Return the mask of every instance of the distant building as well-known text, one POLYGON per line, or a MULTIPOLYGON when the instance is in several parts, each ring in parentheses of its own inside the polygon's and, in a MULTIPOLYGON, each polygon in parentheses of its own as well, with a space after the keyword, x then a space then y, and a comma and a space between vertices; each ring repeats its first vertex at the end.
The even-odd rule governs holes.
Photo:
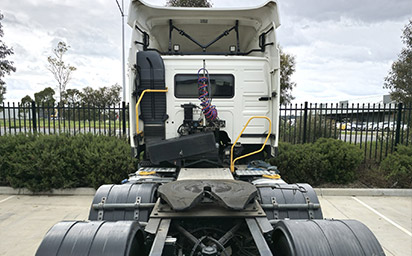
POLYGON ((342 105, 346 106, 347 105, 351 106, 353 105, 357 106, 358 104, 361 106, 365 105, 367 107, 368 104, 372 106, 373 106, 374 103, 376 108, 379 104, 383 109, 383 105, 386 105, 386 107, 390 107, 386 104, 392 104, 392 107, 395 107, 396 101, 392 100, 390 95, 375 95, 377 96, 372 96, 364 97, 348 100, 340 101, 338 105, 342 105))
POLYGON ((389 122, 395 120, 395 114, 397 110, 397 106, 396 101, 391 99, 390 95, 372 96, 360 98, 349 100, 340 101, 337 109, 330 111, 326 114, 339 121, 362 122, 389 122))
MULTIPOLYGON (((390 95, 381 95, 379 96, 371 96, 355 99, 340 101, 339 103, 319 104, 308 104, 308 115, 314 116, 319 115, 325 116, 327 118, 335 120, 338 122, 346 122, 355 123, 369 122, 373 123, 384 122, 391 122, 395 120, 395 115, 397 111, 397 103, 391 99, 390 95)), ((302 118, 304 111, 304 106, 295 108, 282 107, 281 109, 282 119, 286 120, 290 123, 294 123, 297 118, 302 118)))

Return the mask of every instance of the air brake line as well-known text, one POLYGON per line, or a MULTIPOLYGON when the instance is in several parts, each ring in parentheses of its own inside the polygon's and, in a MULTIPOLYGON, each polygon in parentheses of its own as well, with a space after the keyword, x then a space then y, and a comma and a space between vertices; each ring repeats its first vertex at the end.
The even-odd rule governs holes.
POLYGON ((208 121, 213 121, 217 119, 218 115, 215 105, 212 105, 212 100, 209 96, 209 91, 211 90, 209 73, 205 67, 202 68, 198 70, 198 80, 199 100, 201 101, 200 105, 202 106, 202 111, 205 117, 208 121), (203 76, 201 76, 201 72, 203 72, 203 76))

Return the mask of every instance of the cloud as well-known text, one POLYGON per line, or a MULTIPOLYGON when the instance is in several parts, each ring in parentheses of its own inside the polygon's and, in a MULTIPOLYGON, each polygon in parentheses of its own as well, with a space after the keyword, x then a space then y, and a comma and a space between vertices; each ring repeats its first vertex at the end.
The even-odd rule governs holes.
MULTIPOLYGON (((336 0, 332 1, 322 0, 303 1, 299 0, 278 0, 279 10, 282 24, 277 31, 277 37, 284 50, 296 56, 297 65, 293 80, 298 84, 292 93, 296 98, 296 102, 311 101, 335 102, 361 96, 388 93, 382 87, 384 78, 389 70, 392 61, 396 60, 402 46, 400 39, 401 32, 410 17, 412 1, 408 0, 387 1, 381 0, 336 0)), ((47 57, 61 39, 71 46, 65 57, 65 61, 77 67, 68 88, 80 89, 86 86, 99 87, 122 82, 121 55, 121 21, 118 8, 115 1, 99 0, 78 1, 68 0, 19 0, 19 1, 2 1, 2 11, 5 16, 3 22, 5 34, 4 41, 14 48, 15 53, 10 59, 14 61, 18 71, 5 78, 8 87, 7 100, 19 100, 27 94, 32 95, 48 86, 56 88, 52 74, 46 69, 47 57)), ((262 5, 266 0, 253 1, 247 0, 212 0, 214 7, 239 7, 262 5)), ((165 6, 166 0, 146 0, 152 5, 165 6)), ((126 26, 126 50, 130 37, 130 29, 126 26)), ((129 2, 125 0, 126 8, 129 2)))
POLYGON ((289 46, 312 45, 320 42, 324 42, 335 45, 339 45, 356 48, 368 48, 370 57, 375 58, 388 60, 393 58, 398 52, 402 45, 400 38, 403 26, 407 20, 403 21, 384 21, 377 23, 369 24, 371 23, 356 22, 342 18, 339 22, 327 21, 318 22, 306 20, 302 20, 297 23, 292 23, 289 19, 287 24, 282 25, 278 30, 280 44, 289 46))
POLYGON ((382 88, 384 79, 390 68, 391 62, 395 60, 402 47, 400 36, 410 14, 412 2, 406 1, 389 2, 396 7, 389 7, 383 16, 382 11, 377 12, 375 8, 385 8, 388 3, 380 0, 376 1, 350 1, 279 1, 282 20, 282 24, 278 31, 278 38, 285 51, 296 56, 297 61, 296 72, 293 78, 298 83, 292 94, 296 96, 296 102, 311 101, 316 102, 320 100, 327 102, 333 102, 367 95, 386 94, 389 92, 382 88))
POLYGON ((316 21, 327 21, 325 20, 339 21, 343 17, 350 19, 373 23, 391 20, 395 20, 399 21, 404 19, 410 17, 412 8, 412 2, 409 0, 398 0, 394 1, 380 0, 365 0, 361 1, 355 0, 337 0, 331 1, 323 0, 301 1, 295 0, 293 1, 278 1, 283 15, 292 16, 297 20, 304 18, 316 21))
POLYGON ((378 63, 370 61, 360 62, 332 59, 322 62, 324 63, 304 60, 300 61, 297 57, 297 68, 298 72, 293 76, 293 80, 298 84, 293 93, 296 97, 296 102, 310 101, 315 102, 337 102, 355 97, 370 95, 385 94, 386 90, 382 88, 384 76, 390 67, 390 63, 378 63))
POLYGON ((94 87, 107 86, 121 81, 121 21, 119 12, 115 1, 108 1, 98 0, 84 1, 24 0, 24 4, 19 1, 7 1, 1 5, 5 15, 3 22, 5 33, 5 42, 14 48, 15 54, 11 57, 18 71, 5 78, 8 87, 7 100, 17 101, 26 95, 21 95, 21 89, 26 88, 25 94, 32 94, 49 86, 56 89, 55 82, 51 73, 46 69, 48 56, 52 54, 52 50, 59 41, 64 41, 71 47, 64 57, 66 62, 76 66, 77 70, 73 74, 73 79, 68 86, 79 87, 90 86, 94 87))

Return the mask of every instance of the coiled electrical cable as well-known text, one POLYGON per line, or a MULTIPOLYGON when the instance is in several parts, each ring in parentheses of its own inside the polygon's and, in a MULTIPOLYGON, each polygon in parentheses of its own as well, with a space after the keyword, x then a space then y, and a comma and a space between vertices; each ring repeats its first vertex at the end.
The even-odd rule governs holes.
POLYGON ((209 90, 211 89, 210 84, 210 80, 208 71, 204 68, 200 68, 198 72, 198 81, 199 99, 201 102, 200 104, 202 108, 202 111, 204 115, 208 121, 213 121, 217 119, 218 115, 216 108, 213 104, 212 106, 212 100, 209 96, 209 90), (204 75, 200 75, 203 70, 204 75))

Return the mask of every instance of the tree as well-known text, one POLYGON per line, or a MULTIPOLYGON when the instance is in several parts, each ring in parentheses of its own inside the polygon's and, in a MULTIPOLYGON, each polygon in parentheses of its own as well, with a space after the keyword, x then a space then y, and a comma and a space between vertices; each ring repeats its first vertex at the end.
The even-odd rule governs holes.
POLYGON ((406 45, 398 56, 398 60, 393 63, 390 70, 388 75, 385 79, 384 88, 391 90, 390 94, 392 99, 407 104, 412 104, 412 18, 404 29, 401 37, 401 41, 406 45))
POLYGON ((62 94, 62 99, 61 101, 65 104, 70 104, 75 105, 80 103, 81 101, 82 95, 80 91, 76 89, 66 89, 62 94))
POLYGON ((294 98, 291 93, 291 92, 296 85, 296 83, 291 81, 291 77, 295 71, 295 64, 296 64, 295 60, 295 56, 292 55, 284 52, 280 46, 278 46, 278 47, 280 51, 280 88, 281 92, 280 93, 280 104, 287 104, 291 102, 294 98))
POLYGON ((168 0, 166 4, 166 6, 177 7, 212 7, 212 3, 211 3, 207 0, 168 0))
POLYGON ((55 92, 51 87, 48 87, 43 90, 34 94, 35 99, 35 103, 38 105, 50 106, 54 106, 55 100, 53 96, 54 96, 55 92))
POLYGON ((93 88, 89 87, 85 87, 81 93, 81 96, 82 102, 88 105, 93 106, 103 107, 104 106, 111 106, 120 103, 121 98, 120 97, 121 86, 117 84, 116 84, 109 87, 102 87, 98 89, 94 90, 93 88))
POLYGON ((15 72, 17 70, 16 69, 13 65, 13 61, 10 61, 6 59, 6 57, 11 55, 15 53, 14 52, 12 48, 7 47, 3 41, 1 39, 3 37, 4 33, 2 27, 1 21, 4 17, 4 15, 0 13, 0 105, 4 100, 5 99, 4 95, 6 94, 6 89, 5 82, 1 79, 7 74, 9 76, 11 72, 15 72))
POLYGON ((96 106, 98 104, 98 100, 96 99, 96 95, 95 90, 91 87, 84 87, 81 93, 81 100, 84 104, 92 106, 96 106))
POLYGON ((21 99, 21 106, 29 106, 33 100, 29 95, 27 95, 21 99))
POLYGON ((21 105, 20 103, 21 109, 19 110, 21 115, 21 113, 27 114, 30 110, 31 102, 34 100, 28 95, 27 95, 21 99, 21 105))
POLYGON ((121 89, 122 89, 120 85, 116 84, 109 87, 105 87, 99 88, 97 93, 97 97, 102 104, 103 102, 103 106, 111 106, 119 103, 121 99, 120 96, 121 89))
POLYGON ((71 78, 72 72, 77 69, 73 66, 67 64, 63 61, 63 57, 70 47, 64 42, 59 42, 56 48, 53 49, 53 56, 48 57, 48 64, 47 68, 53 75, 58 84, 57 88, 58 88, 59 92, 60 100, 61 101, 63 97, 62 97, 67 85, 71 78))

